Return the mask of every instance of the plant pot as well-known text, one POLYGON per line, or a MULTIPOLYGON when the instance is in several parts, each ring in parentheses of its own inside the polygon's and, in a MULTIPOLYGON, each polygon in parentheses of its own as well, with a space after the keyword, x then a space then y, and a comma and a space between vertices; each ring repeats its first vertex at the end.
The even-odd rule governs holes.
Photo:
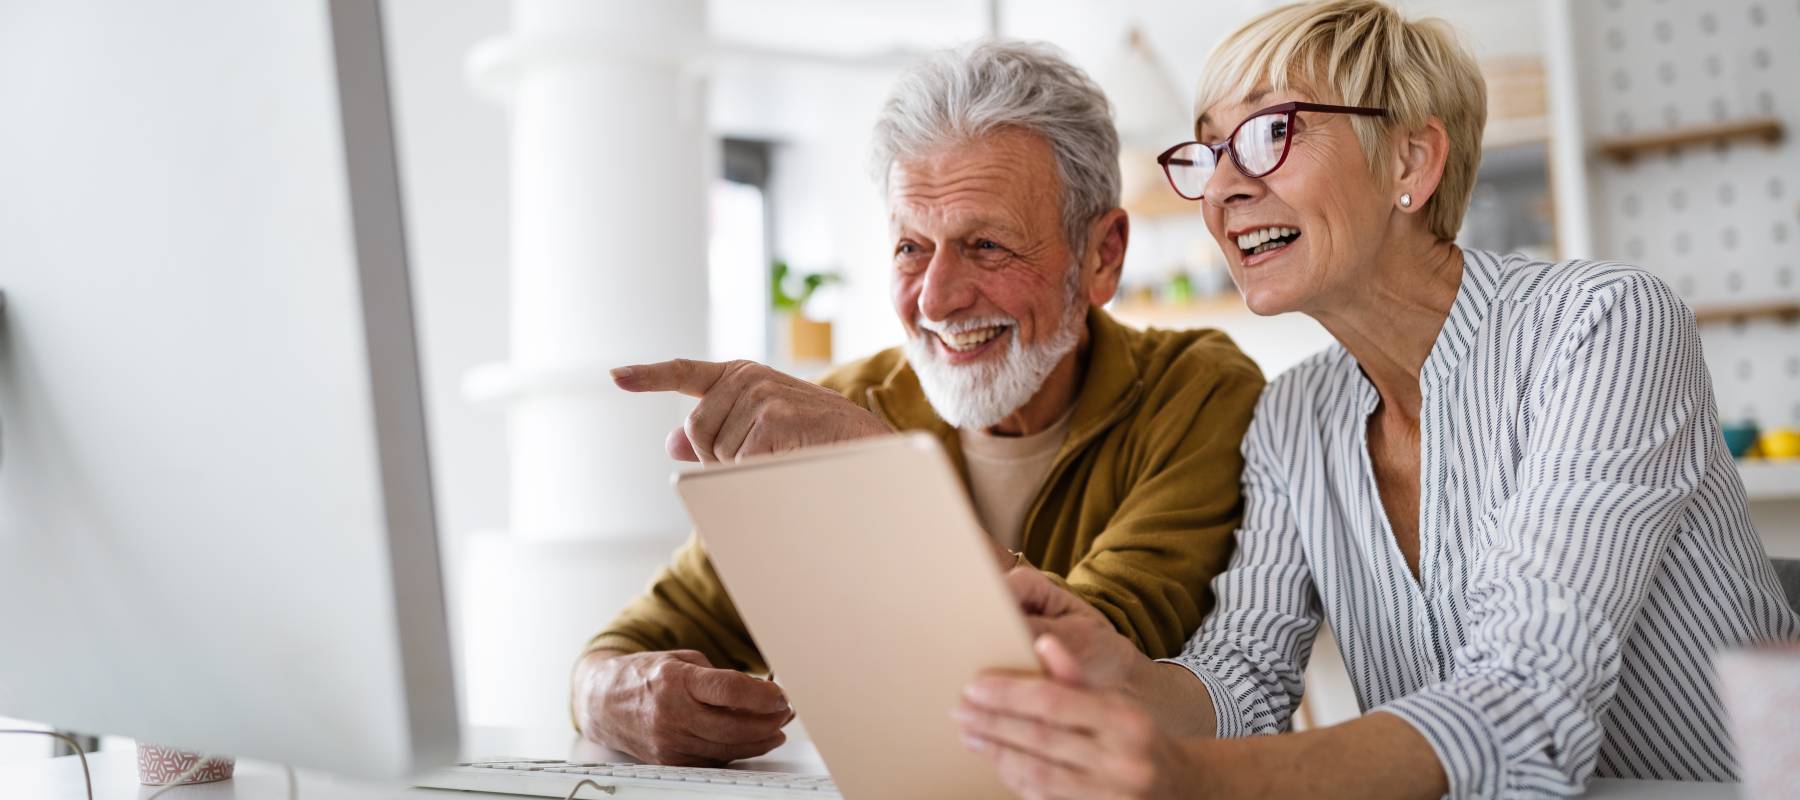
POLYGON ((799 363, 830 363, 832 359, 831 337, 832 333, 831 323, 815 321, 798 314, 787 314, 789 360, 799 363))

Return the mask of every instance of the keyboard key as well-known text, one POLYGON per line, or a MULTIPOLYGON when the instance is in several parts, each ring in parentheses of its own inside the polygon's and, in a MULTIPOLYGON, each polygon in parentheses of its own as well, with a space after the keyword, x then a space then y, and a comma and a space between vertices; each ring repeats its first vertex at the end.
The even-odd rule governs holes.
POLYGON ((572 762, 553 760, 518 760, 471 762, 459 765, 474 770, 528 771, 637 780, 700 783, 826 792, 835 791, 835 785, 829 776, 776 772, 618 763, 572 762))

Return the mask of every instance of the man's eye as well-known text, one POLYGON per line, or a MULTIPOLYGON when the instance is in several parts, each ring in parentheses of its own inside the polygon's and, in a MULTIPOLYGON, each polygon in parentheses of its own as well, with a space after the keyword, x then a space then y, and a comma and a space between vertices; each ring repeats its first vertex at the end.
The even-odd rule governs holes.
POLYGON ((897 269, 904 273, 912 274, 922 271, 929 261, 929 257, 924 248, 914 242, 903 242, 895 247, 893 261, 897 269))
POLYGON ((976 246, 978 249, 996 251, 1005 249, 1001 245, 991 240, 984 240, 977 241, 976 246))

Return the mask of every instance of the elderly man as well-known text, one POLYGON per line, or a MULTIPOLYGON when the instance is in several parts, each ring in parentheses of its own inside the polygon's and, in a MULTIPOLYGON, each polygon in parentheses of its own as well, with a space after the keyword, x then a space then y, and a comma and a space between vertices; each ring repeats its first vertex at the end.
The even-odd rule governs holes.
MULTIPOLYGON (((1118 144, 1107 100, 1087 76, 1044 47, 989 43, 940 54, 901 77, 877 125, 875 169, 886 187, 890 216, 893 301, 908 338, 905 345, 841 367, 814 385, 756 364, 679 361, 621 368, 613 376, 626 391, 681 391, 701 401, 669 441, 672 456, 709 463, 905 430, 934 431, 950 452, 997 550, 1050 576, 1103 614, 1119 632, 1152 657, 1173 656, 1210 608, 1209 582, 1226 564, 1230 536, 1241 515, 1239 446, 1263 383, 1259 369, 1216 331, 1138 331, 1121 326, 1100 309, 1116 290, 1130 230, 1119 200, 1118 144)), ((658 764, 712 764, 760 755, 781 743, 791 712, 778 685, 748 676, 766 667, 698 541, 690 541, 646 592, 588 644, 573 677, 574 717, 586 737, 658 764)), ((920 591, 932 591, 932 576, 919 576, 920 591)))

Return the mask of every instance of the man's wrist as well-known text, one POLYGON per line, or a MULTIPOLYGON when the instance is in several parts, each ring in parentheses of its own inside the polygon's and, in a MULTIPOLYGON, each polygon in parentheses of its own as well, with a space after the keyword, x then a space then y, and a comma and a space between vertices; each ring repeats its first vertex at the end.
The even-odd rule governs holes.
POLYGON ((573 671, 571 693, 573 723, 584 736, 594 732, 591 712, 595 694, 601 692, 606 681, 606 673, 610 668, 608 662, 626 653, 616 650, 602 649, 585 652, 577 661, 573 671))

